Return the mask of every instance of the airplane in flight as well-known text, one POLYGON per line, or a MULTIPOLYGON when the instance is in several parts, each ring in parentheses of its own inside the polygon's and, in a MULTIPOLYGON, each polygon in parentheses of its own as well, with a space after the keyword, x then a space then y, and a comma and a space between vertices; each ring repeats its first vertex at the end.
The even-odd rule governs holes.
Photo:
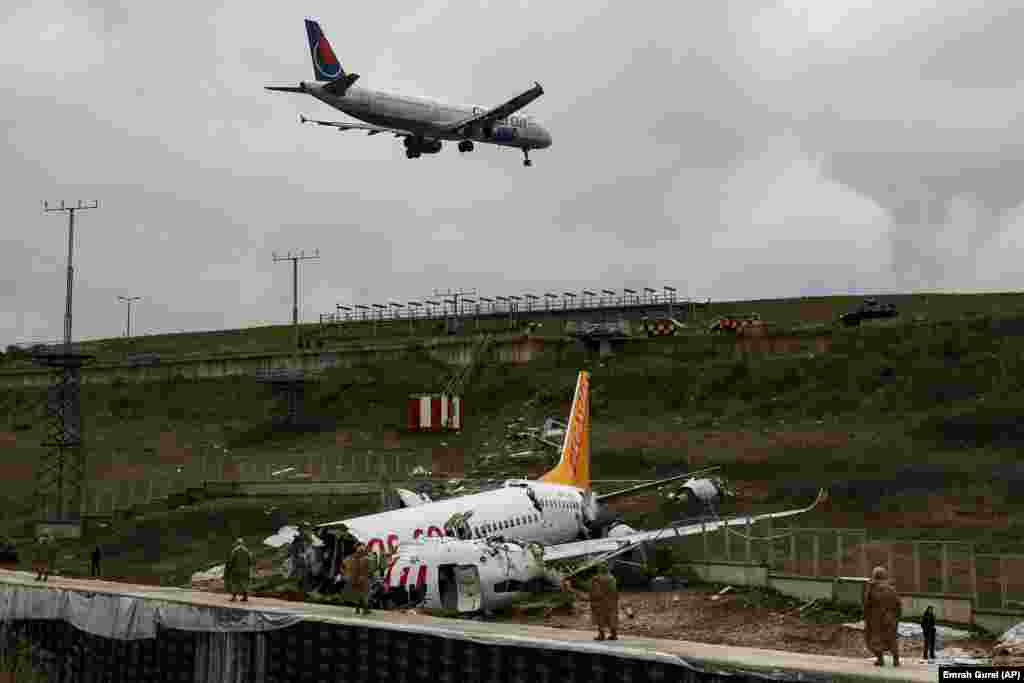
POLYGON ((317 21, 306 19, 305 23, 313 65, 314 81, 302 81, 296 86, 265 86, 270 91, 307 94, 363 122, 339 122, 310 119, 300 114, 300 122, 332 127, 340 131, 363 130, 369 135, 388 133, 404 139, 406 155, 409 159, 440 152, 444 141, 457 141, 460 153, 472 152, 476 142, 519 148, 524 153, 524 166, 531 166, 530 150, 548 148, 552 143, 551 134, 532 117, 516 113, 544 93, 540 84, 493 108, 448 104, 428 99, 401 95, 354 86, 360 75, 345 71, 317 21))
MULTIPOLYGON (((307 548, 307 561, 320 581, 328 585, 341 575, 342 563, 353 550, 351 538, 366 544, 370 552, 405 559, 405 567, 393 563, 385 581, 389 588, 416 588, 436 597, 440 595, 438 563, 425 560, 437 551, 480 557, 478 545, 514 538, 522 548, 531 543, 542 546, 545 558, 563 559, 567 548, 576 548, 580 554, 589 555, 652 539, 651 532, 638 532, 621 524, 605 507, 607 502, 686 479, 689 493, 709 502, 716 494, 713 483, 701 483, 693 477, 716 467, 666 478, 597 496, 592 490, 590 472, 590 405, 589 372, 580 371, 558 464, 538 480, 506 480, 501 488, 439 501, 430 501, 411 495, 403 496, 400 509, 317 525, 313 545, 307 548), (446 544, 435 547, 428 542, 440 538, 446 544), (604 540, 609 546, 592 543, 604 540)), ((268 544, 279 545, 290 540, 279 535, 266 540, 268 544)), ((774 515, 799 514, 804 509, 774 515)), ((487 581, 486 570, 480 580, 487 581)))

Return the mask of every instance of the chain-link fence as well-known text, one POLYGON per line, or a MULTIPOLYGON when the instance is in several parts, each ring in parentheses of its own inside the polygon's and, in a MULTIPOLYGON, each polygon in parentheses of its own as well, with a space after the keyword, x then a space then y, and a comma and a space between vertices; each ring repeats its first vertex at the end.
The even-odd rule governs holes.
POLYGON ((886 566, 897 590, 903 593, 935 593, 973 597, 978 608, 1005 609, 1024 609, 1024 555, 1000 555, 976 554, 974 544, 957 541, 915 541, 870 538, 867 529, 796 527, 766 519, 750 525, 736 523, 696 535, 683 542, 689 561, 734 562, 763 565, 777 573, 810 578, 867 577, 874 566, 886 566))

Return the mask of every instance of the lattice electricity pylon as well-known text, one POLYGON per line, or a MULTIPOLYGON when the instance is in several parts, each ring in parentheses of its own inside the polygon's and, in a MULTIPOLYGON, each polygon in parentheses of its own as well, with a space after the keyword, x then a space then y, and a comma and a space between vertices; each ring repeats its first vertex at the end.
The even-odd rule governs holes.
POLYGON ((34 363, 55 369, 55 383, 48 389, 47 414, 47 438, 42 445, 47 449, 37 466, 35 478, 35 507, 40 521, 76 522, 81 520, 86 484, 85 454, 80 399, 81 367, 93 359, 91 355, 69 352, 59 349, 34 353, 34 363))

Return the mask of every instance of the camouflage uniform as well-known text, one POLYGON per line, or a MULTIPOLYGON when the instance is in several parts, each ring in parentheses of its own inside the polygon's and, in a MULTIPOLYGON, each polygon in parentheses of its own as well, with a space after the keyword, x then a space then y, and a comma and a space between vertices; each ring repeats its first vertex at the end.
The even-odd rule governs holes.
POLYGON ((45 534, 39 537, 36 550, 35 563, 35 568, 37 572, 36 580, 47 581, 50 574, 54 573, 54 568, 57 557, 58 550, 57 545, 54 539, 51 535, 45 534))
POLYGON ((368 597, 370 578, 370 563, 365 546, 360 544, 352 556, 345 561, 345 568, 349 581, 350 599, 356 604, 356 614, 364 613, 368 614, 370 611, 368 607, 368 597))
POLYGON ((901 603, 898 595, 888 580, 886 568, 879 566, 873 570, 872 579, 865 587, 863 602, 865 625, 865 640, 868 648, 877 658, 875 665, 884 666, 883 654, 887 651, 892 654, 894 666, 899 666, 898 623, 901 613, 901 603))
POLYGON ((605 640, 604 630, 610 630, 609 640, 617 640, 618 612, 618 592, 616 578, 610 574, 607 565, 603 564, 599 566, 599 573, 592 580, 590 592, 591 611, 593 623, 597 626, 598 632, 596 640, 605 640))
POLYGON ((252 560, 251 554, 245 545, 243 539, 239 538, 233 548, 225 567, 224 579, 226 590, 232 594, 231 601, 235 601, 238 593, 242 594, 242 601, 247 601, 247 595, 249 588, 252 560))

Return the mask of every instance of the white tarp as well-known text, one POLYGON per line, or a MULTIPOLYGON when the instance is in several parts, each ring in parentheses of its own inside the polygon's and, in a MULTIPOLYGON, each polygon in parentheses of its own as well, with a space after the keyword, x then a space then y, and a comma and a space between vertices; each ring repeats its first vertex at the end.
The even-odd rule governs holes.
POLYGON ((136 597, 28 586, 4 585, 0 587, 0 622, 19 620, 64 620, 81 630, 103 637, 124 640, 155 638, 158 627, 190 631, 231 632, 255 632, 284 628, 302 620, 299 616, 281 613, 190 605, 136 597))
MULTIPOLYGON (((962 640, 969 639, 971 635, 969 631, 936 625, 936 638, 937 642, 944 640, 962 640)), ((920 624, 913 622, 898 622, 898 636, 902 638, 923 640, 923 632, 920 624)), ((865 626, 864 621, 853 623, 842 624, 849 628, 860 630, 864 630, 865 626)))
POLYGON ((210 569, 194 573, 191 577, 191 582, 194 584, 198 582, 214 581, 223 579, 226 565, 221 564, 210 568, 210 569))

